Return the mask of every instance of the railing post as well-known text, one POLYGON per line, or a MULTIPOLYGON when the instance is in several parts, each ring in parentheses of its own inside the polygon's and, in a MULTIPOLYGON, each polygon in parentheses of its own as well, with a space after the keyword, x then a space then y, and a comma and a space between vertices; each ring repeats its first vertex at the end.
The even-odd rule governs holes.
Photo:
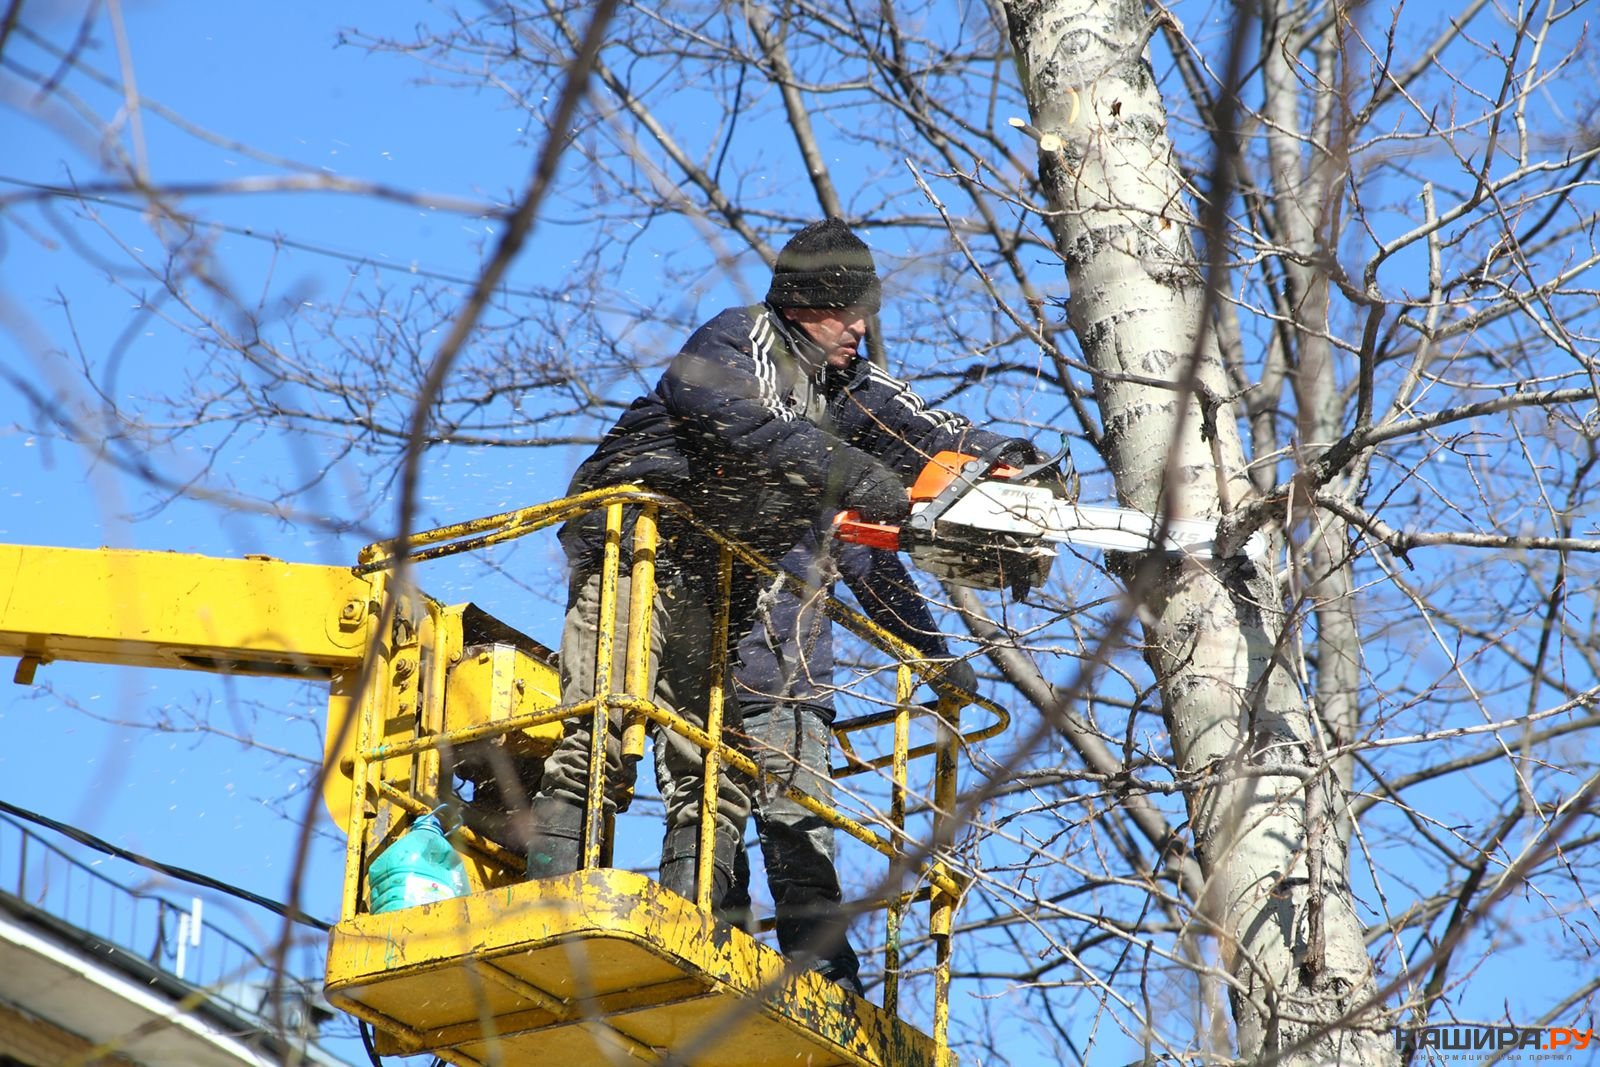
MULTIPOLYGON (((951 872, 946 859, 953 847, 957 828, 959 719, 961 704, 953 698, 941 697, 937 709, 938 729, 934 789, 933 835, 934 839, 933 872, 949 877, 951 872)), ((936 954, 933 1035, 940 1067, 951 1063, 948 1047, 949 1003, 951 960, 951 939, 956 896, 938 887, 941 879, 936 878, 930 897, 929 933, 934 940, 936 954)))
MULTIPOLYGON (((896 848, 891 863, 893 867, 903 867, 906 836, 906 803, 911 701, 916 682, 909 665, 902 663, 897 667, 893 754, 891 766, 891 803, 890 814, 896 848)), ((884 1009, 891 1014, 898 1014, 898 998, 900 981, 901 931, 906 906, 902 896, 894 892, 886 916, 884 1009)), ((896 872, 902 880, 906 871, 896 872)))
POLYGON ((719 545, 717 599, 713 616, 706 724, 706 733, 712 746, 704 752, 698 850, 696 870, 696 904, 703 911, 710 911, 715 849, 715 837, 722 759, 720 747, 723 741, 724 687, 727 671, 727 649, 730 627, 730 606, 733 560, 727 545, 719 545))
MULTIPOLYGON (((648 690, 654 602, 656 586, 655 569, 658 535, 656 505, 645 505, 636 516, 624 687, 628 695, 645 700, 653 699, 648 690)), ((636 762, 642 759, 646 734, 646 717, 635 709, 626 713, 622 737, 622 760, 636 762)))
POLYGON ((594 684, 595 706, 592 712, 587 796, 580 868, 587 869, 598 866, 601 861, 606 828, 605 803, 606 754, 610 740, 610 718, 613 663, 620 565, 620 546, 624 509, 620 502, 607 506, 605 538, 598 614, 594 684))

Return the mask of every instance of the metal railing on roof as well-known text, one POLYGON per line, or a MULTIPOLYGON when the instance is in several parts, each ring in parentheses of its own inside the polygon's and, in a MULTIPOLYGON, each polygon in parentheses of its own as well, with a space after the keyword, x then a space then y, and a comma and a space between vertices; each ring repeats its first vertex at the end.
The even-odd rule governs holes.
MULTIPOLYGON (((161 892, 131 887, 106 875, 6 814, 0 814, 0 904, 25 916, 46 917, 57 931, 121 951, 123 958, 154 969, 247 1023, 255 1023, 263 1033, 300 1041, 315 1039, 317 1015, 329 1010, 318 1006, 325 935, 311 930, 296 930, 296 943, 286 957, 293 971, 276 981, 278 962, 205 917, 202 899, 193 896, 186 903, 161 892)), ((115 966, 118 953, 112 952, 106 961, 115 966)))

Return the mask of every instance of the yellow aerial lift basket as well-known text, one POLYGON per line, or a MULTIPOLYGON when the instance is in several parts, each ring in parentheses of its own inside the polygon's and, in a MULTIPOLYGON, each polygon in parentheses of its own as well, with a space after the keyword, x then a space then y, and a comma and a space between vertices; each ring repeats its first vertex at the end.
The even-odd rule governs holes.
MULTIPOLYGON (((946 1045, 950 918, 963 882, 939 859, 938 846, 953 839, 958 747, 1004 729, 1005 712, 982 700, 993 721, 964 737, 946 728, 937 744, 910 747, 915 652, 855 614, 834 608, 841 620, 900 659, 895 710, 838 724, 850 763, 841 773, 886 768, 892 780, 889 826, 873 830, 808 796, 790 794, 823 819, 910 870, 923 890, 888 894, 885 1006, 874 1005, 787 961, 765 943, 713 917, 709 904, 709 842, 702 842, 698 901, 687 901, 639 874, 603 866, 610 844, 601 801, 603 761, 592 757, 584 869, 568 877, 522 882, 518 858, 467 829, 458 837, 481 890, 469 896, 382 915, 362 912, 363 872, 409 813, 420 814, 442 802, 439 754, 488 739, 548 730, 568 716, 624 711, 623 752, 642 753, 646 721, 689 736, 708 752, 702 830, 709 837, 718 773, 758 774, 755 764, 722 738, 715 686, 704 731, 642 697, 659 511, 667 508, 694 524, 675 502, 635 488, 620 487, 417 535, 405 553, 413 561, 484 547, 604 507, 608 520, 595 700, 571 707, 559 706, 554 663, 548 655, 528 648, 524 692, 540 694, 518 709, 485 708, 470 722, 447 713, 448 726, 415 715, 415 732, 384 730, 409 716, 392 714, 396 695, 371 685, 355 718, 344 763, 368 802, 347 812, 350 849, 343 918, 331 936, 327 990, 330 1001, 393 1036, 395 1051, 428 1052, 458 1064, 665 1062, 731 1067, 784 1064, 931 1067, 951 1062, 946 1045), (931 903, 930 929, 938 944, 932 1036, 897 1019, 900 915, 919 896, 931 903), (906 835, 907 772, 912 758, 933 755, 934 841, 914 842, 906 835), (853 729, 893 724, 893 751, 864 759, 849 742, 853 729), (634 508, 630 603, 617 603, 625 506, 634 508), (622 679, 609 678, 617 618, 631 618, 622 679)), ((449 628, 424 621, 415 660, 422 690, 457 651, 426 646, 449 628)), ((767 562, 703 529, 719 546, 725 592, 735 557, 771 576, 767 562)), ((377 577, 398 562, 398 545, 369 547, 357 570, 377 577)), ((956 719, 960 705, 947 701, 939 710, 947 722, 956 719)), ((727 634, 726 596, 715 632, 727 634)), ((399 705, 418 706, 401 691, 399 705)))

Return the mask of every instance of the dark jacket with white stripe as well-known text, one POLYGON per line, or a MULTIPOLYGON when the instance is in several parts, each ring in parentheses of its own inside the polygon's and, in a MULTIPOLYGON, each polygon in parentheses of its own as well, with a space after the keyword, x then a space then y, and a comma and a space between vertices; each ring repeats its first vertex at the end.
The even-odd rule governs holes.
MULTIPOLYGON (((635 401, 575 473, 568 493, 633 482, 672 496, 687 504, 699 521, 776 559, 784 555, 819 518, 839 509, 840 501, 873 467, 886 467, 908 485, 933 454, 941 450, 976 451, 1004 441, 1004 437, 974 427, 961 415, 929 408, 908 386, 861 358, 844 371, 828 367, 819 355, 805 362, 795 356, 811 343, 770 307, 761 304, 724 310, 694 333, 651 391, 635 401)), ((565 526, 561 539, 575 566, 592 566, 600 551, 602 518, 596 513, 565 526)), ((664 519, 663 534, 676 540, 680 558, 699 556, 692 540, 664 519)))

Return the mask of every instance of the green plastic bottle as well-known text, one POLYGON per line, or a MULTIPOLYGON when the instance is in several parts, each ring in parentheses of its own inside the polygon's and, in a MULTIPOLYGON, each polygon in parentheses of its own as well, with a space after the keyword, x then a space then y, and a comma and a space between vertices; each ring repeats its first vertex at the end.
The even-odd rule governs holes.
POLYGON ((370 911, 374 913, 390 912, 467 894, 470 890, 463 861, 449 842, 437 817, 431 814, 418 818, 413 826, 376 858, 369 869, 370 911))

